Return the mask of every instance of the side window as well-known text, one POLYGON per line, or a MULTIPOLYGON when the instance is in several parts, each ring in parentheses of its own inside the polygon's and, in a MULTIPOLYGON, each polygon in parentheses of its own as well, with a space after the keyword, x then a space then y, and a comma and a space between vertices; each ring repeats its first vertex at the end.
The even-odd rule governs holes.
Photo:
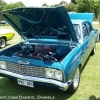
POLYGON ((92 30, 92 25, 91 27, 90 23, 87 23, 87 27, 89 34, 90 34, 92 30))
POLYGON ((82 25, 83 37, 84 39, 88 37, 89 33, 88 35, 88 32, 86 24, 84 24, 82 25))
POLYGON ((81 32, 80 25, 78 24, 73 24, 74 29, 78 39, 81 39, 81 32))

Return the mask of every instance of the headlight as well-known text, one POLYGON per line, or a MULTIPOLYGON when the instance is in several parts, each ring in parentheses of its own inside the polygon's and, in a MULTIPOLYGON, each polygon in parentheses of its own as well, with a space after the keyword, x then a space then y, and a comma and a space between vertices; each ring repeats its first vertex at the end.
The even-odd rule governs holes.
POLYGON ((6 70, 6 62, 2 61, 0 61, 0 68, 6 70))
POLYGON ((62 71, 60 70, 53 69, 47 68, 46 69, 46 77, 49 78, 50 78, 62 81, 63 77, 62 71))
POLYGON ((62 71, 58 70, 56 70, 55 73, 55 78, 59 80, 62 80, 63 75, 62 77, 62 71))
POLYGON ((53 78, 54 76, 54 70, 52 69, 48 69, 50 68, 46 69, 46 76, 50 78, 53 78))

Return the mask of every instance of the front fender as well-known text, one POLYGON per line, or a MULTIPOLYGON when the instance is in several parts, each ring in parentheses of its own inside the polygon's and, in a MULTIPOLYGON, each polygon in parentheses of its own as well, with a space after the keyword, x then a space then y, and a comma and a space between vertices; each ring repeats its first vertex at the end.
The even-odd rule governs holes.
POLYGON ((81 57, 82 53, 81 50, 77 50, 79 51, 72 53, 71 51, 71 55, 70 53, 64 60, 66 61, 62 62, 62 63, 64 74, 64 82, 65 82, 71 79, 73 80, 76 70, 81 64, 81 57))
POLYGON ((13 33, 9 33, 0 35, 0 37, 5 37, 7 41, 13 38, 15 34, 12 32, 13 33))

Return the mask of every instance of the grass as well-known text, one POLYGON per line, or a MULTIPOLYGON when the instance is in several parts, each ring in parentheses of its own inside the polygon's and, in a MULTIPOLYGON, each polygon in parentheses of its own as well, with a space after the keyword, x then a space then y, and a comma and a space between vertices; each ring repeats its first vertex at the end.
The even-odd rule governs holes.
POLYGON ((95 24, 93 25, 95 29, 98 29, 99 34, 100 32, 100 24, 95 24))
MULTIPOLYGON (((12 98, 13 98, 12 100, 17 100, 19 99, 14 99, 14 97, 16 98, 20 96, 31 96, 31 99, 33 96, 33 100, 100 100, 100 43, 99 41, 96 45, 97 49, 96 50, 96 54, 94 56, 90 56, 87 61, 84 67, 84 69, 81 75, 81 78, 79 87, 77 91, 72 95, 69 94, 65 92, 58 90, 50 88, 40 87, 42 86, 37 87, 37 86, 34 88, 30 88, 18 85, 16 81, 13 81, 6 78, 0 77, 0 97, 6 96, 11 98, 10 96, 14 96, 12 98), (42 96, 40 97, 45 96, 47 96, 45 97, 49 96, 52 98, 50 99, 51 98, 47 99, 43 99, 38 97, 42 96)), ((13 39, 8 42, 7 43, 7 47, 11 46, 11 44, 14 44, 20 42, 20 36, 16 33, 15 37, 13 38, 15 39, 13 39)), ((1 27, 4 28, 13 29, 10 26, 5 26, 1 27)), ((100 33, 99 25, 95 25, 93 26, 99 30, 100 33)), ((24 98, 22 99, 21 97, 21 100, 29 100, 24 98)), ((1 100, 3 100, 2 98, 1 100)), ((8 99, 10 100, 12 99, 8 99)))

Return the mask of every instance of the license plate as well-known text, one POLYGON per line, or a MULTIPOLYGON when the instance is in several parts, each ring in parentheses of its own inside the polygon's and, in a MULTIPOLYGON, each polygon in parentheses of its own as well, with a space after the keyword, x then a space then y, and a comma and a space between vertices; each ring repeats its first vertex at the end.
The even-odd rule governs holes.
POLYGON ((21 85, 30 87, 34 87, 33 83, 34 82, 25 80, 19 79, 17 79, 18 84, 21 85))

